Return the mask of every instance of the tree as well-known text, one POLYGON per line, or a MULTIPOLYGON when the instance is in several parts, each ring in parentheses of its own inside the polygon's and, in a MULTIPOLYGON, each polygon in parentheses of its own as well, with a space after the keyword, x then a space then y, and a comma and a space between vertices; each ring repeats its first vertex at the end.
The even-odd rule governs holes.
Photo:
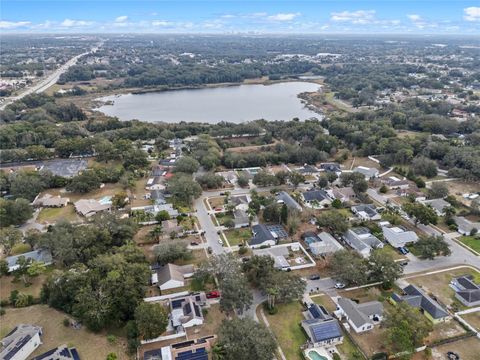
POLYGON ((412 169, 416 175, 422 175, 428 177, 426 178, 431 178, 436 176, 437 174, 437 166, 436 162, 432 160, 425 157, 418 157, 413 160, 412 165, 412 169))
POLYGON ((17 260, 18 267, 12 273, 16 279, 21 278, 25 286, 29 285, 30 278, 40 275, 44 270, 44 264, 36 261, 34 261, 30 258, 25 258, 24 256, 20 256, 17 260))
POLYGON ((21 241, 22 237, 22 233, 20 230, 10 226, 11 227, 1 228, 0 231, 0 243, 3 247, 4 252, 8 255, 10 255, 12 249, 15 245, 21 241))
POLYGON ((200 185, 192 179, 190 175, 181 173, 177 173, 169 180, 168 185, 168 189, 172 195, 177 201, 190 205, 194 199, 200 196, 202 192, 200 185))
POLYGON ((433 182, 431 186, 428 190, 428 194, 429 198, 433 199, 440 198, 444 198, 448 196, 449 192, 447 185, 443 182, 433 182))
POLYGON ((257 287, 261 287, 265 288, 264 284, 268 282, 274 270, 274 259, 269 256, 264 256, 252 255, 243 265, 243 270, 246 275, 248 280, 253 286, 257 287))
POLYGON ((288 175, 289 182, 290 181, 296 190, 299 184, 305 181, 305 177, 301 174, 299 172, 293 171, 288 175))
POLYGON ((33 209, 29 201, 25 199, 7 200, 0 198, 0 227, 7 227, 13 225, 20 225, 24 223, 31 218, 33 213, 33 209))
POLYGON ((356 194, 365 192, 368 188, 368 184, 363 174, 355 172, 350 172, 352 173, 341 173, 340 178, 342 186, 352 186, 352 187, 356 194))
POLYGON ((149 234, 151 237, 152 238, 156 240, 159 240, 161 235, 163 234, 163 229, 161 225, 157 225, 151 230, 149 234))
POLYGON ((0 276, 3 276, 8 275, 9 271, 9 268, 8 263, 5 259, 1 259, 0 262, 0 276))
POLYGON ((322 189, 327 187, 329 182, 327 176, 325 175, 321 175, 323 176, 320 176, 317 183, 320 188, 322 188, 322 189))
POLYGON ((416 308, 411 306, 405 302, 400 302, 391 311, 387 312, 384 322, 387 329, 386 336, 386 341, 387 347, 390 353, 395 354, 401 352, 406 352, 413 353, 415 348, 422 345, 424 340, 433 329, 432 323, 416 308))
POLYGON ((176 161, 175 166, 174 172, 178 172, 190 174, 197 172, 200 166, 199 162, 193 158, 188 156, 184 156, 182 157, 176 161))
POLYGON ((403 271, 402 267, 399 263, 395 262, 392 256, 376 250, 370 255, 367 264, 369 277, 372 282, 382 282, 383 287, 387 289, 393 285, 394 281, 398 279, 401 275, 403 271))
POLYGON ((224 221, 224 225, 226 228, 231 229, 235 227, 235 221, 232 219, 228 219, 224 221))
POLYGON ((414 217, 415 225, 416 227, 420 221, 421 224, 427 225, 431 223, 436 224, 438 220, 438 217, 434 209, 421 203, 415 202, 413 203, 407 203, 403 206, 403 210, 410 216, 414 217))
POLYGON ((133 171, 141 169, 148 167, 150 163, 147 158, 147 154, 143 151, 138 149, 131 149, 122 153, 123 159, 123 165, 125 169, 129 171, 133 171))
POLYGON ((66 187, 67 190, 78 193, 86 193, 99 188, 101 184, 101 180, 96 171, 92 170, 87 170, 76 176, 72 178, 70 182, 66 187))
POLYGON ((333 208, 339 209, 342 208, 342 202, 338 199, 334 199, 331 204, 333 208))
POLYGON ((242 319, 237 318, 232 320, 224 320, 221 325, 218 332, 219 338, 218 344, 224 349, 224 360, 270 360, 274 357, 277 346, 276 342, 272 335, 265 326, 248 318, 242 319))
POLYGON ((126 192, 122 191, 118 193, 117 193, 113 196, 111 200, 112 202, 112 206, 117 209, 121 209, 125 207, 128 203, 128 197, 126 192))
POLYGON ((95 145, 95 149, 97 156, 97 161, 106 163, 111 160, 114 160, 118 158, 118 152, 114 145, 109 141, 105 140, 101 141, 95 145))
POLYGON ((317 218, 317 226, 328 228, 333 234, 340 235, 346 232, 349 228, 349 224, 347 218, 341 213, 337 210, 333 210, 327 211, 321 213, 317 218))
POLYGON ((248 186, 249 184, 249 180, 246 176, 242 175, 239 175, 237 178, 237 182, 239 186, 243 188, 248 186))
POLYGON ((366 283, 368 270, 367 265, 362 257, 356 252, 345 250, 341 250, 336 252, 335 252, 330 262, 330 266, 336 278, 346 284, 362 285, 366 283))
POLYGON ((203 189, 212 189, 221 188, 224 182, 224 178, 221 176, 214 173, 206 173, 204 174, 196 177, 196 181, 200 184, 203 189))
POLYGON ((384 184, 380 187, 379 192, 383 194, 384 194, 388 192, 388 187, 384 184))
POLYGON ((157 303, 151 303, 141 302, 135 310, 135 320, 140 336, 144 339, 152 339, 157 337, 161 335, 166 329, 168 322, 168 315, 165 309, 161 304, 157 303))
POLYGON ((168 264, 180 259, 187 260, 191 258, 192 254, 191 250, 189 250, 185 241, 170 241, 166 242, 162 242, 154 247, 154 253, 159 264, 162 265, 168 264))
POLYGON ((278 178, 274 175, 269 174, 269 173, 264 170, 261 170, 255 174, 252 181, 255 185, 263 187, 279 185, 279 181, 278 178))
POLYGON ((422 237, 415 243, 415 247, 419 253, 420 258, 433 260, 437 256, 447 256, 451 255, 451 251, 448 244, 442 236, 436 236, 432 235, 427 237, 422 237))
POLYGON ((170 215, 167 210, 161 210, 156 214, 155 219, 156 221, 161 222, 166 220, 170 220, 170 215))

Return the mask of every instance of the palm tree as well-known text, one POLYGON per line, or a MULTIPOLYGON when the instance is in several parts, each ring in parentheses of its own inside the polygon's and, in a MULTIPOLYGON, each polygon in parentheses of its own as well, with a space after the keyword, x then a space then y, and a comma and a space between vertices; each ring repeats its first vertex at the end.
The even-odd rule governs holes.
POLYGON ((158 241, 160 237, 163 233, 163 230, 161 225, 157 225, 151 230, 149 234, 151 238, 152 238, 158 241))
POLYGON ((225 359, 226 353, 225 349, 222 345, 217 343, 211 349, 212 356, 214 360, 221 360, 225 359))
POLYGON ((268 305, 269 309, 273 309, 275 306, 275 301, 276 297, 278 294, 278 289, 274 287, 271 287, 267 289, 267 297, 268 305))

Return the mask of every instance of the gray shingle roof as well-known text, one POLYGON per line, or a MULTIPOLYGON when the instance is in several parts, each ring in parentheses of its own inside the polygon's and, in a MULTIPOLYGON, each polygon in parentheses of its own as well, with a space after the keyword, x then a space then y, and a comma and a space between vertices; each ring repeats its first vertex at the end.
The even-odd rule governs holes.
POLYGON ((415 299, 413 302, 412 299, 420 297, 420 307, 425 311, 431 315, 435 319, 440 319, 449 316, 448 312, 444 309, 438 303, 425 293, 421 289, 414 285, 409 285, 402 290, 412 298, 409 302, 410 305, 415 306, 412 304, 417 304, 419 300, 415 299))
POLYGON ((300 211, 302 211, 302 207, 286 192, 285 191, 281 191, 276 197, 278 201, 283 201, 288 208, 293 209, 300 211))
POLYGON ((275 240, 275 239, 271 232, 267 229, 266 225, 262 224, 259 224, 252 226, 252 231, 254 234, 250 241, 250 245, 258 245, 262 244, 266 241, 271 240, 275 240))
POLYGON ((347 298, 338 298, 338 304, 348 317, 355 325, 356 327, 360 327, 366 323, 371 323, 369 316, 376 315, 383 315, 383 304, 377 301, 373 301, 361 304, 357 304, 351 300, 347 298))
POLYGON ((328 194, 323 190, 310 190, 312 191, 307 191, 302 193, 303 197, 304 197, 305 201, 312 201, 316 200, 319 201, 328 200, 329 198, 328 194))

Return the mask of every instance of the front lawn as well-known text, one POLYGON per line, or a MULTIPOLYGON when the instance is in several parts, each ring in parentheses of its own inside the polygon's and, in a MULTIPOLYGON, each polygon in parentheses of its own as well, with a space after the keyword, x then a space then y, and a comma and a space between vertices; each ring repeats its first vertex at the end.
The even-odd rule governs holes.
POLYGON ((389 255, 395 260, 405 259, 406 257, 402 255, 394 248, 390 245, 386 244, 382 249, 375 250, 382 254, 389 255))
POLYGON ((62 219, 73 222, 81 220, 76 213, 73 205, 69 204, 68 206, 57 208, 43 208, 38 215, 37 222, 42 223, 55 223, 62 219))
POLYGON ((243 244, 249 240, 252 236, 252 234, 250 228, 243 228, 239 229, 232 229, 224 231, 224 233, 228 240, 228 243, 232 246, 243 244))
POLYGON ((460 242, 477 252, 480 252, 480 239, 472 236, 463 236, 459 238, 460 242))
POLYGON ((265 312, 267 318, 271 329, 275 335, 278 343, 288 360, 299 360, 302 358, 300 350, 300 346, 306 342, 306 337, 300 325, 301 321, 305 319, 302 314, 303 308, 299 302, 294 302, 287 304, 281 304, 277 305, 278 313, 274 315, 270 315, 265 312))
POLYGON ((224 226, 225 222, 228 220, 233 220, 234 218, 232 214, 228 213, 218 213, 216 214, 215 215, 217 220, 220 226, 224 226))

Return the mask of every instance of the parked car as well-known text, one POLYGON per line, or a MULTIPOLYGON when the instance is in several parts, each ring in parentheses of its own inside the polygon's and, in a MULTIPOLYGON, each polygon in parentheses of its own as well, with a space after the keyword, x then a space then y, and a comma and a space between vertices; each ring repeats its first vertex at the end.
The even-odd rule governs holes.
POLYGON ((221 296, 219 291, 211 291, 207 293, 206 292, 206 296, 208 299, 219 298, 221 296))
POLYGON ((399 247, 398 250, 402 255, 405 255, 409 253, 408 249, 407 249, 404 247, 399 247))
POLYGON ((223 241, 224 240, 220 239, 218 240, 219 244, 223 245, 223 241))
POLYGON ((207 248, 207 252, 210 254, 212 254, 213 251, 211 247, 210 246, 207 248))
POLYGON ((192 241, 190 244, 192 246, 196 246, 200 244, 197 242, 192 241))
POLYGON ((309 279, 310 280, 320 280, 320 275, 316 274, 314 274, 310 276, 309 279))
POLYGON ((335 285, 336 290, 337 289, 341 289, 345 288, 346 285, 345 284, 341 282, 337 282, 335 285))
POLYGON ((402 266, 407 266, 409 262, 408 260, 404 260, 406 261, 401 261, 399 264, 402 266))

